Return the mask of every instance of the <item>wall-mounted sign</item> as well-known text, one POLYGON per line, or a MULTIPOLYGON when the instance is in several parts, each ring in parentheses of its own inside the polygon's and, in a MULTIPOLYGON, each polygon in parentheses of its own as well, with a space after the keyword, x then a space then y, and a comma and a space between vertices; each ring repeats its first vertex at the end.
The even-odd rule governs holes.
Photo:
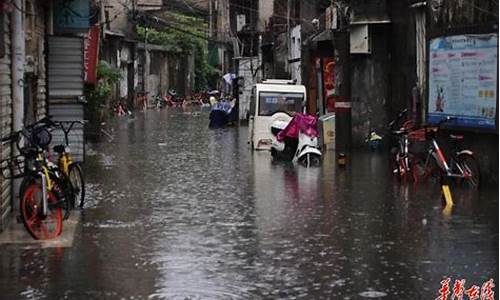
POLYGON ((429 91, 428 122, 435 124, 447 116, 454 117, 453 125, 465 127, 494 129, 497 111, 497 89, 498 79, 497 75, 498 45, 498 34, 482 34, 480 35, 460 35, 435 38, 430 41, 429 62, 429 91))
POLYGON ((84 41, 84 81, 87 83, 96 84, 96 74, 98 58, 99 40, 100 27, 97 25, 93 25, 90 29, 84 41))
POLYGON ((90 4, 89 0, 54 0, 54 29, 55 33, 80 33, 87 32, 89 28, 90 8, 90 4))

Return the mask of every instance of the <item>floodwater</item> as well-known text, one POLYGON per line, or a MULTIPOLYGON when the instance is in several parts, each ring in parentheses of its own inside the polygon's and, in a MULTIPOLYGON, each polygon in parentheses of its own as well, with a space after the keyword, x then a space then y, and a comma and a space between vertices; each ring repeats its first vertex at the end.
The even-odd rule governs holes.
POLYGON ((465 286, 481 285, 491 278, 498 282, 498 187, 486 188, 478 193, 453 187, 456 204, 451 212, 443 211, 440 189, 436 184, 402 185, 391 177, 386 155, 377 153, 354 153, 346 169, 336 167, 332 153, 326 153, 321 167, 308 169, 290 164, 273 162, 268 152, 252 152, 247 145, 247 127, 209 130, 206 112, 200 115, 165 109, 138 113, 134 119, 118 118, 110 131, 114 139, 88 146, 85 167, 87 186, 87 202, 71 248, 28 249, 20 245, 0 246, 0 299, 368 299, 436 299, 442 278, 466 279, 465 286))

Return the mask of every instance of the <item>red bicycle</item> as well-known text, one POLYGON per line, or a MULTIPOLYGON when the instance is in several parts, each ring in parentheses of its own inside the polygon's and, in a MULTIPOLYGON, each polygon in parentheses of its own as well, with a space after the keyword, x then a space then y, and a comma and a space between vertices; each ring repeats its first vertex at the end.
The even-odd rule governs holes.
POLYGON ((403 182, 418 182, 418 176, 415 155, 409 151, 410 142, 409 135, 414 126, 414 122, 410 120, 403 122, 399 129, 395 130, 394 128, 403 118, 407 114, 407 109, 401 111, 397 118, 389 123, 388 127, 391 131, 391 133, 397 140, 397 146, 392 149, 391 153, 393 154, 392 165, 392 172, 397 175, 399 180, 403 182))
POLYGON ((430 140, 429 146, 425 160, 421 160, 418 162, 421 175, 426 178, 434 178, 441 181, 444 177, 457 179, 458 182, 467 182, 469 186, 475 189, 479 188, 481 181, 481 174, 479 165, 474 156, 473 151, 459 147, 459 143, 464 140, 464 135, 450 134, 449 137, 453 145, 452 155, 448 160, 438 143, 436 138, 442 124, 455 120, 449 116, 440 122, 436 128, 424 128, 414 132, 412 137, 412 133, 409 138, 420 139, 425 135, 426 140, 430 140))

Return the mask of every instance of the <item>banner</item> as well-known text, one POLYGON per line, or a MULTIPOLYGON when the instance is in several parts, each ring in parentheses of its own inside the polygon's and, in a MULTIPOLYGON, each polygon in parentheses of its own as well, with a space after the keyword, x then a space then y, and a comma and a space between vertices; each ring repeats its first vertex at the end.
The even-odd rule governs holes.
POLYGON ((326 107, 327 112, 335 112, 335 99, 334 97, 336 93, 335 63, 336 64, 334 57, 323 58, 323 76, 324 96, 326 107))
POLYGON ((96 76, 98 57, 99 44, 100 32, 100 27, 97 25, 95 25, 90 28, 88 33, 85 39, 84 46, 84 80, 86 83, 95 84, 96 82, 96 76))
POLYGON ((430 41, 429 58, 429 88, 428 123, 435 124, 447 116, 455 118, 451 124, 464 127, 495 129, 495 123, 497 112, 497 90, 498 78, 497 74, 498 48, 498 36, 494 34, 482 34, 480 35, 459 35, 435 38, 430 41))

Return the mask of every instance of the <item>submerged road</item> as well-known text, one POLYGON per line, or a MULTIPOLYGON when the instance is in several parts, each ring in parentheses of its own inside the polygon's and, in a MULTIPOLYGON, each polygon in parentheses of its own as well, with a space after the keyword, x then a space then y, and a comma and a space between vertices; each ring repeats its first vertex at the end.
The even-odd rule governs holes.
POLYGON ((0 245, 0 299, 378 299, 436 299, 443 279, 450 277, 450 290, 457 279, 466 279, 465 288, 475 285, 480 286, 491 278, 498 282, 498 193, 495 188, 479 191, 455 190, 456 204, 451 214, 443 213, 439 187, 430 183, 417 186, 400 185, 390 175, 386 154, 356 153, 347 169, 337 169, 332 153, 326 153, 321 167, 309 169, 282 163, 273 163, 268 152, 251 152, 247 145, 247 127, 208 130, 207 114, 193 115, 167 109, 138 113, 135 119, 119 118, 113 126, 113 140, 89 145, 85 165, 88 201, 78 224, 72 247, 44 248, 20 245, 0 245))

